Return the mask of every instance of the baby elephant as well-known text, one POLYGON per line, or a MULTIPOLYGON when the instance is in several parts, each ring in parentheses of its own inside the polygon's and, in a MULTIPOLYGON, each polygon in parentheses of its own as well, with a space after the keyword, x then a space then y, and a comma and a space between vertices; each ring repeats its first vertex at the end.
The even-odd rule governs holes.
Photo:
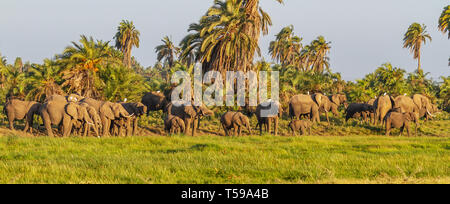
POLYGON ((295 121, 291 121, 289 125, 292 131, 294 137, 295 135, 296 137, 296 133, 300 131, 301 131, 301 135, 306 135, 308 129, 309 135, 311 135, 312 123, 311 121, 299 120, 293 120, 295 121))
POLYGON ((167 133, 170 135, 177 133, 183 133, 185 130, 185 125, 184 121, 180 118, 176 116, 172 115, 169 114, 164 120, 165 128, 166 133, 167 133))
POLYGON ((235 112, 226 112, 221 118, 221 122, 222 126, 225 131, 226 136, 229 136, 230 132, 228 132, 232 129, 234 129, 234 135, 237 136, 235 135, 241 136, 242 130, 242 128, 247 128, 248 131, 251 136, 252 133, 250 123, 248 117, 241 113, 235 112))
POLYGON ((417 129, 419 118, 418 120, 418 115, 415 113, 409 112, 409 113, 389 112, 385 119, 386 125, 386 136, 390 136, 391 128, 400 128, 400 135, 403 135, 403 132, 405 128, 406 128, 408 135, 409 136, 410 136, 410 132, 409 125, 410 122, 415 122, 416 124, 416 129, 415 131, 417 136, 417 129))

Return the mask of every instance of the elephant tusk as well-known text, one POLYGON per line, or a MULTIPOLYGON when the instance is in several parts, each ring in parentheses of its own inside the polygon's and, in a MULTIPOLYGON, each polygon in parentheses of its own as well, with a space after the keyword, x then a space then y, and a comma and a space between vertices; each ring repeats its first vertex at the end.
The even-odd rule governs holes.
POLYGON ((130 118, 134 116, 134 113, 128 116, 126 116, 124 117, 130 118))

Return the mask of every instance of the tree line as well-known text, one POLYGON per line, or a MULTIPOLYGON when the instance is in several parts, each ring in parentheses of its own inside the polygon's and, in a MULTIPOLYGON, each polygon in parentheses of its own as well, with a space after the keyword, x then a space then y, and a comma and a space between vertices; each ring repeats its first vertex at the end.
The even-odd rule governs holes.
MULTIPOLYGON (((258 0, 215 0, 213 5, 199 21, 189 25, 188 33, 177 46, 170 37, 164 37, 161 44, 155 48, 158 62, 152 66, 145 68, 132 56, 132 48, 139 47, 140 33, 131 21, 125 20, 119 23, 114 39, 114 44, 82 35, 78 41, 74 41, 60 53, 49 59, 44 59, 42 63, 23 62, 20 57, 10 64, 5 57, 0 55, 0 102, 4 102, 7 97, 16 97, 28 100, 43 101, 46 97, 54 94, 75 93, 85 97, 112 101, 139 100, 145 92, 170 90, 175 85, 170 83, 170 76, 179 69, 191 73, 195 64, 201 64, 204 71, 218 71, 222 73, 229 71, 280 71, 281 98, 289 98, 297 93, 344 93, 353 101, 365 101, 385 93, 397 95, 420 93, 426 95, 440 104, 443 109, 449 110, 450 90, 450 77, 443 77, 437 81, 431 80, 421 66, 421 47, 432 40, 425 25, 414 22, 406 32, 403 40, 405 48, 409 49, 418 63, 417 71, 410 73, 389 63, 384 64, 360 80, 353 82, 342 80, 340 73, 333 73, 328 59, 333 44, 323 36, 319 36, 308 44, 303 44, 303 38, 294 34, 294 26, 287 26, 278 33, 270 44, 269 51, 272 61, 254 60, 262 54, 258 43, 261 35, 267 35, 272 22, 270 15, 261 8, 258 0)), ((450 36, 449 24, 450 20, 450 6, 446 6, 439 19, 439 30, 450 36)), ((276 0, 282 4, 282 0, 276 0)))

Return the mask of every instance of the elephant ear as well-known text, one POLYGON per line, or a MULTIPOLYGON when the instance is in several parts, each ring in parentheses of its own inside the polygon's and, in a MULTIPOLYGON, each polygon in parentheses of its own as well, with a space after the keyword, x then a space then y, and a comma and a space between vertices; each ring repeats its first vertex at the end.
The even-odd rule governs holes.
POLYGON ((319 106, 322 104, 322 96, 319 94, 315 94, 314 98, 316 102, 319 106))
POLYGON ((336 105, 340 105, 341 101, 340 98, 342 98, 338 95, 333 95, 331 98, 333 103, 338 104, 336 105))
POLYGON ((66 107, 66 113, 70 116, 75 120, 78 120, 79 116, 79 111, 77 105, 73 103, 69 103, 66 107))
POLYGON ((110 120, 114 120, 115 118, 114 114, 112 110, 111 103, 108 102, 108 103, 103 104, 100 110, 100 112, 104 115, 110 120))

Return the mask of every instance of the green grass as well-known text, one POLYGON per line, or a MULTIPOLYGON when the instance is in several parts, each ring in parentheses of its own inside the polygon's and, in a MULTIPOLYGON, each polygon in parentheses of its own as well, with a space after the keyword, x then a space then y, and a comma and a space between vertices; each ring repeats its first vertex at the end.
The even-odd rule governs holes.
MULTIPOLYGON (((434 120, 421 125, 419 135, 415 137, 398 137, 399 130, 395 130, 391 137, 384 137, 384 129, 369 125, 360 125, 355 122, 343 124, 340 119, 332 118, 333 125, 329 126, 324 123, 313 128, 313 136, 303 137, 291 137, 287 127, 287 119, 280 121, 280 136, 246 136, 237 138, 223 137, 223 130, 219 130, 217 117, 202 121, 201 136, 196 137, 186 136, 165 137, 162 133, 162 119, 156 112, 152 117, 145 117, 141 122, 143 129, 141 136, 125 138, 47 138, 42 131, 37 138, 21 132, 0 128, 0 183, 184 183, 297 183, 450 183, 450 114, 444 113, 434 120)), ((23 128, 23 124, 18 122, 18 129, 23 128)), ((2 128, 7 125, 3 121, 2 128)), ((251 123, 255 124, 254 116, 251 123)))
POLYGON ((33 138, 24 136, 15 136, 12 132, 0 137, 0 183, 203 183, 411 183, 450 183, 450 137, 418 137, 414 138, 400 137, 364 136, 324 137, 315 136, 305 137, 286 137, 258 136, 234 138, 211 136, 191 137, 187 136, 165 137, 160 136, 100 139, 94 138, 60 138, 52 139, 44 137, 33 138))

